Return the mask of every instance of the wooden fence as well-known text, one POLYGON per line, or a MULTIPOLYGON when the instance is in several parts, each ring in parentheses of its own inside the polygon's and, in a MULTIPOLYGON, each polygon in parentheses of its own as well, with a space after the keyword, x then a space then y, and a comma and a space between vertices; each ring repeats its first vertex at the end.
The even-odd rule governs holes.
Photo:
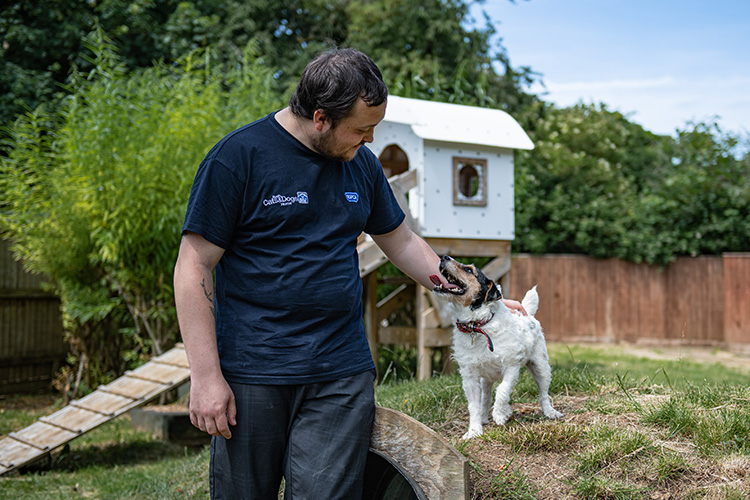
POLYGON ((58 298, 42 290, 40 277, 25 272, 20 264, 13 259, 8 242, 0 238, 0 394, 47 388, 68 351, 68 347, 63 338, 63 332, 58 298))
POLYGON ((750 253, 732 253, 717 257, 681 258, 664 269, 612 259, 599 260, 579 255, 513 256, 507 297, 520 299, 528 288, 538 284, 540 307, 537 316, 543 326, 548 340, 563 341, 627 342, 664 345, 672 344, 722 346, 738 352, 750 352, 750 253))
MULTIPOLYGON (((527 289, 537 284, 540 297, 540 309, 537 315, 544 327, 547 338, 552 341, 616 343, 622 341, 644 344, 722 346, 737 352, 750 353, 750 252, 712 257, 682 258, 664 269, 612 259, 600 260, 578 255, 513 256, 509 282, 504 281, 506 297, 521 299, 527 289)), ((21 265, 13 260, 6 241, 0 240, 0 394, 31 390, 48 386, 69 349, 63 338, 58 298, 42 290, 40 278, 24 272, 21 265)), ((397 342, 417 345, 415 330, 404 336, 397 342)), ((380 342, 388 342, 390 329, 381 326, 380 342)), ((378 321, 368 323, 369 332, 378 321)))

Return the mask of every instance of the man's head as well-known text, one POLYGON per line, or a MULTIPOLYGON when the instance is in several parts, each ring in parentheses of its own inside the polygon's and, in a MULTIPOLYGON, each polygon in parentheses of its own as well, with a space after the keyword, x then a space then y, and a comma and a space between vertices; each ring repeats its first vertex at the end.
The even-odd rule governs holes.
POLYGON ((366 55, 352 48, 330 50, 319 55, 308 64, 301 77, 296 89, 289 102, 290 110, 297 116, 312 119, 316 111, 322 111, 330 122, 331 127, 335 127, 339 120, 349 116, 360 98, 369 106, 379 106, 387 100, 388 88, 383 81, 381 73, 376 64, 366 55))

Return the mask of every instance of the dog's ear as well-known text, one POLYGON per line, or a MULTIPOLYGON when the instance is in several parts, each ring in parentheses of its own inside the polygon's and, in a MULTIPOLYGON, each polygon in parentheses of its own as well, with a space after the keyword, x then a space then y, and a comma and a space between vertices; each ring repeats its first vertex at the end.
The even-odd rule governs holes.
POLYGON ((480 293, 471 305, 470 308, 471 310, 475 310, 482 306, 483 304, 502 299, 502 293, 499 286, 495 284, 491 279, 487 279, 484 288, 484 293, 480 293))
POLYGON ((495 284, 492 280, 489 280, 488 289, 485 298, 485 302, 488 302, 496 300, 500 300, 503 298, 502 293, 500 286, 495 284))

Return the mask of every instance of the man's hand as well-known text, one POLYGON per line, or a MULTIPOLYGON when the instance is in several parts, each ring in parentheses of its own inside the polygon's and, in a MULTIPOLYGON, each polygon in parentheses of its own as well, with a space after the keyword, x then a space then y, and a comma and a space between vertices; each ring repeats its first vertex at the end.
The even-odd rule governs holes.
POLYGON ((511 313, 520 315, 524 316, 528 316, 526 311, 520 302, 513 300, 506 299, 502 299, 502 301, 505 305, 507 307, 511 310, 511 313))
POLYGON ((218 380, 213 380, 207 383, 201 383, 191 379, 190 398, 190 419, 192 424, 199 429, 213 436, 224 436, 227 440, 232 437, 229 425, 236 426, 236 409, 235 398, 227 382, 220 376, 218 380))

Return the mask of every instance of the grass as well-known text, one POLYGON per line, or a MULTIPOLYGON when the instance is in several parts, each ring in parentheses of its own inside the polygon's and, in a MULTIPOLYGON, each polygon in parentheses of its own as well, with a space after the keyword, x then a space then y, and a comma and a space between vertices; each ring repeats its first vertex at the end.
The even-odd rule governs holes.
MULTIPOLYGON (((128 416, 122 416, 73 441, 61 451, 54 453, 51 459, 32 465, 26 472, 2 480, 2 498, 32 500, 67 500, 73 498, 117 499, 203 499, 208 497, 208 449, 192 449, 156 440, 148 433, 137 430, 132 427, 128 416)), ((27 421, 20 410, 3 411, 2 427, 6 429, 7 423, 27 421)), ((47 412, 57 409, 58 403, 47 412)))
MULTIPOLYGON (((699 499, 722 499, 747 498, 750 488, 750 445, 750 375, 719 364, 701 363, 684 360, 658 360, 631 356, 615 347, 605 349, 577 346, 549 345, 554 374, 551 393, 556 406, 567 405, 563 421, 549 421, 539 416, 536 386, 525 371, 513 393, 513 405, 527 405, 535 410, 521 411, 505 426, 488 425, 485 434, 476 440, 461 441, 467 419, 464 394, 458 374, 437 377, 423 383, 409 380, 378 386, 376 396, 378 404, 405 412, 446 436, 467 457, 472 467, 473 495, 476 499, 509 498, 527 500, 553 498, 606 499, 648 499, 655 492, 667 492, 674 498, 699 499)), ((191 499, 208 497, 208 450, 187 448, 154 440, 149 434, 133 429, 125 415, 71 442, 69 448, 53 454, 53 459, 1 480, 3 499, 59 499, 80 498, 125 499, 191 499)), ((0 399, 0 435, 19 429, 60 407, 60 402, 29 409, 17 404, 19 398, 0 399)))

